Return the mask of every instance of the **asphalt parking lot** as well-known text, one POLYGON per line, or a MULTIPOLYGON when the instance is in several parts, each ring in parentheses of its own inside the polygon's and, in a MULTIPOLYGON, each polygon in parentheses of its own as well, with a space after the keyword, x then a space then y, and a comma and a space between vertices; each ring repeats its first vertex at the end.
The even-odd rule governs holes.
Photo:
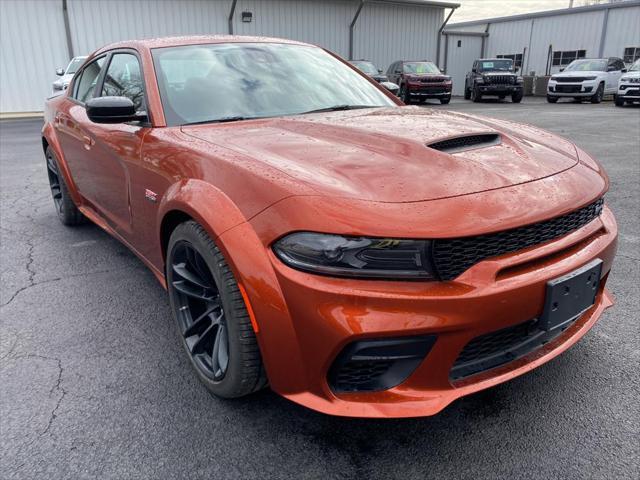
POLYGON ((601 161, 612 178, 607 201, 617 215, 620 231, 619 253, 608 283, 618 302, 583 340, 563 355, 531 373, 484 392, 457 401, 440 414, 431 418, 400 420, 372 420, 333 418, 301 408, 267 390, 240 400, 222 401, 210 396, 192 372, 175 334, 165 292, 141 262, 117 241, 92 224, 73 229, 62 226, 54 214, 40 142, 41 119, 0 121, 0 305, 0 479, 116 478, 320 478, 325 479, 452 478, 640 478, 640 317, 640 108, 617 108, 609 101, 599 105, 564 103, 549 106, 541 99, 526 98, 517 106, 507 101, 476 104, 455 98, 446 108, 535 124, 570 138, 601 161))

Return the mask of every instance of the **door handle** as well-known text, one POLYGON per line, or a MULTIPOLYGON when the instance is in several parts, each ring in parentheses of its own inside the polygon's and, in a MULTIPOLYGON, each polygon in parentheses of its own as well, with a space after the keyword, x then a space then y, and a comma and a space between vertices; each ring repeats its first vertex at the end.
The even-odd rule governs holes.
POLYGON ((90 150, 93 145, 95 144, 95 140, 90 137, 91 136, 83 135, 83 139, 84 147, 86 150, 90 150))

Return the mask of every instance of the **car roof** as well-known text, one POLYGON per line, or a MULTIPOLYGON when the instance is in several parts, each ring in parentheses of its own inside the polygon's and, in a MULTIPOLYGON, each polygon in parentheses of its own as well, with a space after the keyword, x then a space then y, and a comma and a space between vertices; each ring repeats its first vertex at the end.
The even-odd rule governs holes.
POLYGON ((153 38, 147 39, 122 41, 109 44, 99 49, 96 53, 102 52, 118 48, 126 48, 149 49, 191 45, 233 43, 277 43, 303 45, 310 45, 303 42, 285 39, 268 37, 254 36, 224 35, 204 35, 200 36, 180 36, 153 38))

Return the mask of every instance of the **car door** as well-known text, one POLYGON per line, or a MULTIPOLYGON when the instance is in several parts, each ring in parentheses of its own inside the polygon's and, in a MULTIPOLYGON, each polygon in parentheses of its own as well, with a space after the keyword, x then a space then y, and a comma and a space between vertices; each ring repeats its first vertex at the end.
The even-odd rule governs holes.
POLYGON ((91 122, 86 114, 85 103, 91 98, 108 95, 129 97, 139 109, 146 110, 143 84, 139 60, 134 51, 115 51, 101 59, 99 74, 94 78, 96 68, 89 69, 90 65, 84 69, 76 90, 75 85, 72 100, 74 104, 68 111, 66 122, 68 126, 61 138, 62 147, 74 180, 81 194, 112 228, 126 238, 130 237, 132 226, 129 177, 127 163, 138 161, 143 138, 148 129, 146 125, 139 122, 115 124, 100 124, 91 122))
POLYGON ((617 87, 619 79, 621 78, 622 72, 625 66, 621 59, 615 58, 611 58, 608 63, 607 71, 606 86, 606 93, 614 93, 617 91, 617 87))

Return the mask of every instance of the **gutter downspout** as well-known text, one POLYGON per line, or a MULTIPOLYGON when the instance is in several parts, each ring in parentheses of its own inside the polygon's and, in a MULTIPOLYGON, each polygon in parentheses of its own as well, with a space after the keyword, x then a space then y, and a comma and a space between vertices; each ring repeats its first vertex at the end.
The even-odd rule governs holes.
POLYGON ((228 17, 228 33, 233 36, 233 18, 235 11, 237 0, 233 0, 232 2, 230 11, 228 17))
POLYGON ((351 22, 349 28, 349 52, 348 59, 353 61, 354 51, 354 28, 357 21, 359 17, 365 2, 365 0, 360 0, 359 5, 351 22))
POLYGON ((604 12, 600 41, 599 50, 599 57, 602 58, 603 56, 605 42, 608 24, 608 20, 610 8, 606 8, 604 12))
MULTIPOLYGON (((455 11, 459 6, 459 5, 451 8, 451 10, 449 14, 444 21, 440 27, 438 31, 437 37, 436 52, 436 66, 440 67, 440 53, 441 41, 442 33, 449 20, 455 11)), ((446 58, 445 61, 446 63, 446 58)))
POLYGON ((74 53, 71 34, 68 10, 67 0, 62 0, 62 4, 63 18, 65 30, 67 47, 69 57, 69 61, 74 58, 74 53))
POLYGON ((487 23, 486 27, 484 32, 486 35, 482 37, 481 44, 481 53, 480 58, 485 58, 485 54, 486 40, 489 34, 490 23, 487 23))

